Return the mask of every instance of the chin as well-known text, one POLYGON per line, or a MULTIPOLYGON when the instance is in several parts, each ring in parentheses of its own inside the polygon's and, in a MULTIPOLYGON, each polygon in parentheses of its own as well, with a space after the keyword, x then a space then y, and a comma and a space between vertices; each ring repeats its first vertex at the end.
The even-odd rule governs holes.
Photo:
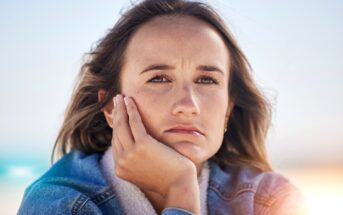
POLYGON ((188 141, 181 141, 179 142, 168 144, 169 146, 178 152, 192 161, 194 162, 192 163, 198 164, 202 163, 207 160, 207 155, 206 157, 205 149, 198 145, 188 141))

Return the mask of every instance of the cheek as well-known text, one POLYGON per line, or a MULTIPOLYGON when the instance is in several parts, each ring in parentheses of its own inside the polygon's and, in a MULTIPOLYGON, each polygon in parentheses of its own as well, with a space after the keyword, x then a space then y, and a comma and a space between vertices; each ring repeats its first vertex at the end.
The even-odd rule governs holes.
POLYGON ((210 142, 211 146, 217 146, 219 147, 222 141, 223 137, 224 130, 225 116, 228 106, 228 98, 226 93, 222 93, 218 92, 218 93, 213 94, 209 97, 206 98, 207 102, 203 103, 203 109, 202 116, 206 124, 206 128, 208 133, 208 141, 210 142))
POLYGON ((148 133, 157 138, 160 136, 158 128, 163 118, 167 115, 166 111, 167 109, 165 101, 164 101, 166 97, 156 92, 152 93, 151 92, 146 90, 144 91, 141 90, 136 92, 130 95, 134 98, 134 99, 136 103, 141 117, 144 125, 148 133))
POLYGON ((205 117, 212 123, 211 127, 215 127, 222 126, 223 124, 227 108, 228 108, 228 93, 222 90, 217 90, 219 91, 204 92, 200 94, 201 98, 202 112, 203 117, 205 117))

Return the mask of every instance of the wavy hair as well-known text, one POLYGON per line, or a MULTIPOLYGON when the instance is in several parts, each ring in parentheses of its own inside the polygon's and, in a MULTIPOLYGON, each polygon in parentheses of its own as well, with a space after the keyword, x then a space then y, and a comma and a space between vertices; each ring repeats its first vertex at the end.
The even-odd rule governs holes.
POLYGON ((223 141, 219 151, 210 159, 222 166, 247 165, 253 166, 262 171, 272 171, 271 166, 268 161, 265 146, 267 132, 270 124, 271 114, 270 104, 253 81, 251 66, 224 22, 215 10, 207 4, 198 1, 176 0, 144 0, 132 5, 120 18, 117 22, 86 56, 86 60, 80 69, 70 101, 66 109, 63 122, 56 139, 52 154, 52 162, 75 148, 87 154, 104 152, 111 144, 112 130, 107 123, 102 110, 111 99, 121 91, 120 81, 120 73, 124 60, 124 54, 130 38, 139 28, 151 19, 161 16, 185 15, 197 18, 207 23, 214 28, 223 39, 230 54, 230 73, 228 90, 230 99, 235 103, 229 118, 227 126, 227 131, 224 135, 223 141), (98 93, 99 89, 105 89, 106 93, 105 97, 102 101, 98 101, 98 93))

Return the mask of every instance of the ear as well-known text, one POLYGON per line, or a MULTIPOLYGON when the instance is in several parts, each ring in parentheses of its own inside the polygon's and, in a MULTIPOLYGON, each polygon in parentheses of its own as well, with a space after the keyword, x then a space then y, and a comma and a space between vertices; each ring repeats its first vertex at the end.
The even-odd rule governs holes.
MULTIPOLYGON (((110 100, 101 110, 104 114, 106 120, 108 124, 111 128, 113 128, 112 126, 113 118, 112 114, 113 106, 113 100, 110 100)), ((103 101, 106 95, 106 91, 104 89, 100 89, 98 92, 98 100, 99 102, 103 101)))

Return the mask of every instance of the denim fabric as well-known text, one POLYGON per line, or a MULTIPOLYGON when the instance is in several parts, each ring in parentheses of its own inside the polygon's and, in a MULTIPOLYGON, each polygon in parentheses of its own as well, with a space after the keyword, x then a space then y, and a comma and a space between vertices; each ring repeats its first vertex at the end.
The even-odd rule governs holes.
MULTIPOLYGON (((76 150, 69 153, 51 167, 45 174, 26 189, 18 214, 61 214, 65 215, 88 214, 124 214, 121 206, 118 197, 111 187, 110 183, 106 181, 100 167, 100 161, 102 154, 94 154, 88 155, 76 150)), ((213 215, 227 214, 230 215, 277 215, 288 214, 301 215, 305 214, 304 207, 304 200, 298 189, 282 176, 273 172, 266 172, 262 173, 251 167, 247 166, 232 168, 221 169, 216 163, 210 161, 210 176, 207 194, 207 202, 208 214, 213 215)), ((167 215, 188 215, 192 213, 179 208, 167 208, 163 210, 162 214, 167 215)))

